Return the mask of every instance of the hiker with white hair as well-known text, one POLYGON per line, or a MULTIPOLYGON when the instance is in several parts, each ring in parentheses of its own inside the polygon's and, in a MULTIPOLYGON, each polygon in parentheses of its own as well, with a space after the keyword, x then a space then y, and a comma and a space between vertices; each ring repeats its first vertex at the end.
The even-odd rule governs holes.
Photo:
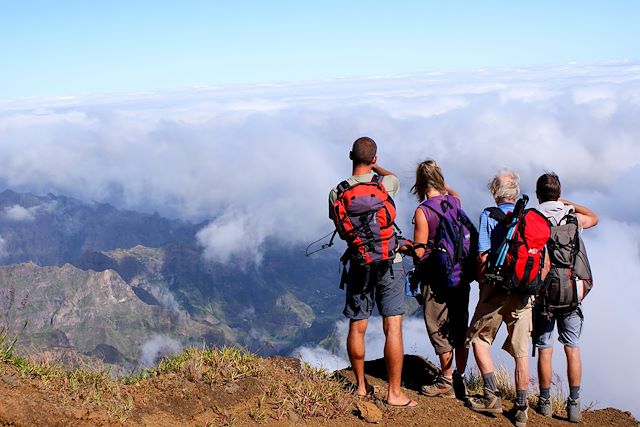
POLYGON ((502 413, 502 401, 498 396, 494 365, 490 351, 491 346, 501 325, 505 323, 507 330, 507 337, 502 347, 515 359, 516 410, 514 416, 516 426, 522 427, 526 425, 528 416, 527 391, 529 384, 529 343, 532 326, 532 296, 515 293, 509 293, 500 288, 490 284, 485 275, 488 261, 505 239, 506 230, 500 219, 514 210, 516 201, 520 193, 519 176, 515 171, 502 170, 491 179, 488 186, 497 206, 485 209, 480 216, 478 253, 479 299, 467 333, 466 344, 472 346, 475 359, 482 376, 484 384, 484 395, 480 398, 470 398, 467 403, 473 411, 489 413, 502 413))

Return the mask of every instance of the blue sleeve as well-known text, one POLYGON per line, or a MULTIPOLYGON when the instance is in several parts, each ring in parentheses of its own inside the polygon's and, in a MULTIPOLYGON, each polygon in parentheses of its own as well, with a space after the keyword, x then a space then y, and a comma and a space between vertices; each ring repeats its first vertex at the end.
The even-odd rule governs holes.
POLYGON ((478 246, 478 252, 485 252, 491 249, 491 233, 497 222, 492 218, 489 217, 489 211, 485 210, 481 213, 478 230, 479 235, 478 246))

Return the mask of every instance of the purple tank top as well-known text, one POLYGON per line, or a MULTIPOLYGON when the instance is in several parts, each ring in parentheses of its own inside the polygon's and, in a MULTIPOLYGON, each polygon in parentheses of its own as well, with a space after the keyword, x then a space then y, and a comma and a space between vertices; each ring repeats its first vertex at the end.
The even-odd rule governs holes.
MULTIPOLYGON (((421 204, 419 207, 425 215, 427 221, 428 227, 428 244, 425 250, 424 255, 419 259, 422 261, 428 257, 432 250, 435 239, 436 231, 439 224, 440 220, 437 214, 427 207, 421 204)), ((431 198, 433 200, 441 200, 445 198, 445 195, 439 195, 431 198)))

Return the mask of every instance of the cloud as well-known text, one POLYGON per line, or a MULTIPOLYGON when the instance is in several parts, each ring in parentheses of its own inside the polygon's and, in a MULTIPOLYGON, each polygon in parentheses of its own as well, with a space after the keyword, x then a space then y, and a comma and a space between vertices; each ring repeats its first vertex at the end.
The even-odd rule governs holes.
POLYGON ((212 221, 197 233, 196 237, 198 241, 204 248, 204 256, 209 259, 226 264, 234 256, 239 257, 241 261, 254 261, 259 264, 262 258, 262 246, 266 237, 264 229, 258 222, 261 218, 244 213, 237 213, 227 212, 220 217, 212 221))
POLYGON ((28 209, 23 207, 19 205, 13 205, 4 209, 3 214, 4 218, 11 221, 20 222, 26 222, 33 221, 35 218, 34 208, 28 209))
POLYGON ((349 361, 343 357, 331 352, 324 348, 316 346, 317 347, 309 347, 303 346, 294 351, 293 356, 298 357, 312 366, 331 372, 349 367, 349 361))
POLYGON ((162 335, 154 335, 142 344, 139 362, 140 367, 148 367, 153 366, 163 357, 179 352, 182 348, 181 343, 177 340, 168 336, 162 335))
POLYGON ((5 239, 0 235, 0 258, 3 258, 7 256, 8 254, 8 252, 6 246, 7 244, 5 239))
POLYGON ((403 186, 397 198, 399 226, 411 237, 411 216, 416 203, 409 194, 416 164, 428 157, 440 161, 448 183, 461 193, 465 210, 473 217, 492 202, 485 183, 500 166, 508 166, 520 172, 523 190, 533 197, 535 180, 544 170, 554 170, 561 178, 565 198, 593 208, 602 220, 598 228, 584 232, 600 284, 585 306, 587 314, 583 352, 585 356, 585 393, 598 390, 615 390, 594 399, 602 403, 622 387, 621 371, 638 383, 633 357, 640 349, 637 329, 627 325, 640 314, 631 302, 640 300, 640 291, 633 284, 637 272, 639 243, 640 199, 636 195, 640 182, 640 62, 623 62, 591 65, 572 64, 554 67, 510 68, 453 73, 435 73, 364 79, 339 79, 306 83, 208 88, 166 92, 7 101, 0 105, 0 139, 4 153, 0 160, 0 184, 18 191, 52 192, 185 219, 209 221, 197 235, 206 257, 216 261, 260 262, 266 244, 273 238, 287 244, 309 243, 333 228, 327 217, 328 189, 349 175, 351 168, 347 155, 352 141, 364 134, 378 140, 380 164, 397 173, 403 186), (602 354, 596 337, 606 337, 611 354, 602 354), (589 379, 597 367, 603 374, 600 380, 589 379))

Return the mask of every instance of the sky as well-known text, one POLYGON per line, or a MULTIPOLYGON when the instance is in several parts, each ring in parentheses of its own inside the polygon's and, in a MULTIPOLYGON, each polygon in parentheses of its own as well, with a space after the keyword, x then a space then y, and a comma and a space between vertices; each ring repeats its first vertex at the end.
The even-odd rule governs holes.
POLYGON ((214 2, 210 1, 113 1, 93 2, 70 0, 56 2, 29 0, 17 2, 0 2, 0 98, 83 95, 91 93, 122 92, 236 84, 305 81, 327 78, 401 74, 434 71, 457 71, 488 67, 519 66, 636 59, 640 50, 637 23, 640 19, 640 3, 626 0, 600 1, 584 0, 521 2, 487 1, 394 1, 371 0, 304 2, 291 0, 214 2))
MULTIPOLYGON (((640 185, 640 39, 638 2, 447 2, 336 2, 175 2, 24 2, 0 2, 0 188, 44 194, 50 192, 193 221, 207 221, 198 235, 204 256, 241 264, 259 264, 270 238, 301 246, 333 230, 327 216, 327 191, 350 173, 348 151, 355 138, 366 134, 378 141, 380 164, 397 173, 403 186, 397 199, 399 226, 411 236, 411 214, 417 203, 409 193, 417 163, 431 157, 441 164, 447 182, 461 194, 464 208, 474 218, 492 202, 485 184, 498 169, 506 165, 520 172, 523 191, 532 196, 535 179, 548 169, 559 173, 565 198, 590 207, 600 216, 600 224, 584 234, 597 285, 585 302, 585 327, 583 342, 585 400, 630 410, 640 418, 640 406, 623 385, 640 383, 636 354, 640 349, 640 331, 630 323, 640 316, 640 289, 632 283, 640 274, 640 198, 635 196, 640 185)), ((429 354, 420 322, 410 321, 405 336, 406 348, 429 354)), ((15 205, 1 214, 27 221, 37 213, 15 205)), ((368 334, 372 358, 380 334, 368 334)), ((0 256, 6 243, 0 235, 0 256)))

